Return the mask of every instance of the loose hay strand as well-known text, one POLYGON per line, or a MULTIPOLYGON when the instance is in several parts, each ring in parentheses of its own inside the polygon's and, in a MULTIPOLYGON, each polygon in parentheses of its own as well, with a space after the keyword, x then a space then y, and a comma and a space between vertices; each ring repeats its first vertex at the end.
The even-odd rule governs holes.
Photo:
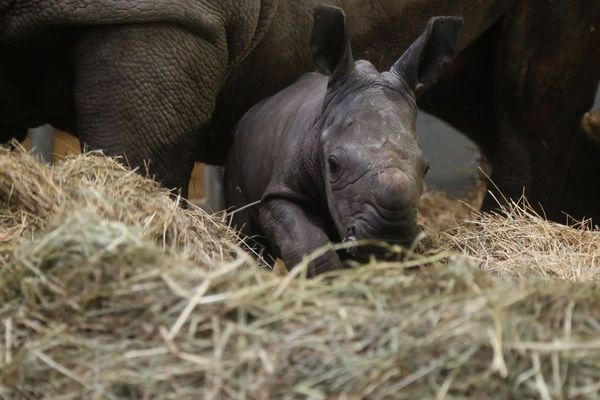
POLYGON ((478 215, 441 197, 429 204, 451 230, 435 229, 425 256, 405 251, 403 262, 373 262, 365 266, 305 279, 306 262, 292 270, 294 275, 279 277, 265 271, 244 249, 238 237, 222 221, 194 208, 181 209, 165 190, 113 161, 95 154, 71 158, 56 167, 39 166, 27 153, 0 151, 0 319, 4 320, 0 353, 0 397, 5 398, 201 398, 456 398, 598 398, 600 367, 600 293, 597 289, 598 232, 585 225, 570 227, 548 223, 519 204, 498 214, 478 215))
POLYGON ((537 276, 546 279, 559 279, 569 281, 600 282, 600 231, 594 229, 591 221, 587 220, 576 222, 570 226, 547 221, 533 211, 524 198, 517 202, 512 202, 505 206, 500 212, 474 215, 464 223, 441 233, 436 244, 442 247, 454 250, 478 261, 482 268, 499 276, 515 278, 531 276, 537 276))

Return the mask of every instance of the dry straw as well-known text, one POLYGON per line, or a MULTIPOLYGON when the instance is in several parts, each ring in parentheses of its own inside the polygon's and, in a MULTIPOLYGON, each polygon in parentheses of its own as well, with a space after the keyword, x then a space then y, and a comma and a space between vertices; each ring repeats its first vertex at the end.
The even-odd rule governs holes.
MULTIPOLYGON (((147 398, 168 399, 227 398, 406 398, 506 398, 600 398, 600 293, 593 282, 565 282, 559 273, 532 274, 528 279, 500 279, 478 268, 473 260, 448 250, 428 251, 429 256, 405 255, 403 262, 378 263, 305 280, 306 261, 282 278, 265 270, 244 250, 236 237, 222 222, 195 209, 183 209, 155 184, 128 171, 113 161, 94 155, 75 157, 54 168, 38 166, 26 153, 1 151, 0 156, 0 374, 0 396, 7 399, 32 398, 147 398)), ((542 225, 537 217, 510 209, 511 216, 474 216, 458 235, 438 238, 446 247, 461 246, 487 268, 493 269, 495 249, 478 250, 463 232, 471 232, 489 247, 482 225, 504 220, 504 231, 510 225, 542 225)), ((596 243, 597 233, 542 223, 547 235, 555 229, 557 243, 582 251, 581 242, 596 243)))
POLYGON ((478 261, 482 268, 492 272, 496 275, 517 278, 535 275, 547 279, 558 279, 570 281, 600 282, 600 231, 588 220, 577 222, 569 226, 547 221, 539 215, 523 199, 517 203, 511 201, 499 212, 479 215, 475 218, 443 233, 441 239, 453 248, 478 261))
POLYGON ((58 224, 74 212, 90 213, 111 221, 119 221, 127 225, 138 227, 143 237, 156 243, 169 254, 182 255, 205 267, 213 267, 215 259, 232 260, 231 250, 225 250, 227 243, 234 243, 238 241, 234 232, 226 227, 219 219, 209 217, 204 211, 192 206, 182 209, 179 198, 174 199, 154 182, 99 154, 91 153, 83 157, 70 157, 55 167, 49 168, 38 163, 27 153, 21 149, 10 153, 0 149, 0 205, 1 209, 0 244, 0 257, 6 257, 6 251, 10 251, 16 239, 24 235, 30 237, 33 232, 58 224))

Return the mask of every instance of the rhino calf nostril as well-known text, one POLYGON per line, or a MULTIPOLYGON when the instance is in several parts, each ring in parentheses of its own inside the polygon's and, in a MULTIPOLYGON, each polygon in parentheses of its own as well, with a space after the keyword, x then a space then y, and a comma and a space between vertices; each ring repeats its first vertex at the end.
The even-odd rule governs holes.
POLYGON ((346 247, 346 251, 350 256, 354 257, 356 254, 357 250, 357 246, 352 243, 357 241, 356 234, 356 228, 352 225, 347 231, 345 236, 342 241, 344 243, 350 244, 350 245, 347 249, 346 247))
POLYGON ((350 242, 355 241, 357 240, 356 235, 356 228, 355 226, 351 226, 346 232, 346 233, 342 241, 345 242, 350 242))

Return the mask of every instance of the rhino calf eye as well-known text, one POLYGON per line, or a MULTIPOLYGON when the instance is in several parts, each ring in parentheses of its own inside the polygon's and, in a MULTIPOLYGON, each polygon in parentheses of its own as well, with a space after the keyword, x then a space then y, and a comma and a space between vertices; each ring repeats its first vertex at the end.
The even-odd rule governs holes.
POLYGON ((329 156, 327 161, 329 170, 331 175, 331 176, 335 176, 339 173, 340 169, 340 165, 337 159, 333 156, 329 156))

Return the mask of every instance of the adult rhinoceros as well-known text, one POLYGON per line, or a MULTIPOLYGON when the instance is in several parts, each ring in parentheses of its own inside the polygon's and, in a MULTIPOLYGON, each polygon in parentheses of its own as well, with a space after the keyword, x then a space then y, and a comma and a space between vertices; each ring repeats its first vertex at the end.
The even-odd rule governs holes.
POLYGON ((519 197, 524 186, 532 204, 541 204, 549 217, 560 218, 562 209, 573 214, 600 217, 600 169, 598 151, 578 128, 581 117, 591 106, 600 73, 600 2, 594 0, 549 1, 545 0, 109 0, 0 0, 0 138, 22 134, 25 128, 46 122, 78 134, 87 148, 104 150, 110 154, 124 154, 134 167, 149 159, 152 173, 167 187, 186 187, 194 160, 224 163, 233 125, 252 104, 291 83, 303 72, 313 69, 308 41, 315 3, 341 5, 347 13, 355 56, 371 60, 379 68, 390 65, 423 28, 430 17, 438 15, 460 15, 465 21, 457 49, 462 53, 443 79, 423 95, 421 105, 473 137, 493 163, 493 180, 508 197, 519 197))

